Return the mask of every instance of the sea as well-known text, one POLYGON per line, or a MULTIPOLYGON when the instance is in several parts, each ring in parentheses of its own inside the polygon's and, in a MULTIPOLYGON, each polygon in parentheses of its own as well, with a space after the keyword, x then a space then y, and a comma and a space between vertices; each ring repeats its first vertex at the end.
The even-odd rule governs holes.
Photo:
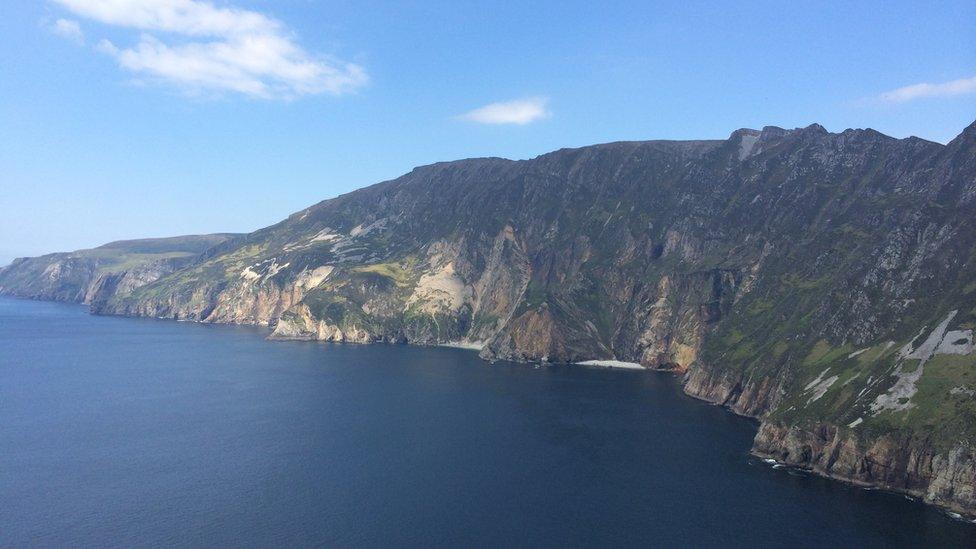
POLYGON ((268 341, 267 329, 90 315, 84 306, 0 298, 0 545, 12 547, 632 547, 821 547, 974 546, 976 526, 902 495, 862 489, 786 468, 775 468, 748 454, 757 423, 682 394, 680 378, 664 373, 578 366, 545 366, 481 361, 474 351, 454 348, 268 341))

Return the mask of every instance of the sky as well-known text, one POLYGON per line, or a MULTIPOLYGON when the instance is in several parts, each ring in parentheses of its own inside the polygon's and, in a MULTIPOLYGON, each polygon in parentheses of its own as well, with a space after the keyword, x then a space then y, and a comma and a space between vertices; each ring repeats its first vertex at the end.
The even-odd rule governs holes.
POLYGON ((86 248, 117 239, 256 230, 318 201, 403 174, 418 165, 470 157, 530 158, 552 150, 618 140, 726 138, 737 127, 801 127, 817 122, 832 131, 869 127, 897 137, 915 136, 946 143, 976 119, 976 2, 870 2, 512 2, 324 0, 5 0, 0 37, 0 266, 17 256, 86 248))

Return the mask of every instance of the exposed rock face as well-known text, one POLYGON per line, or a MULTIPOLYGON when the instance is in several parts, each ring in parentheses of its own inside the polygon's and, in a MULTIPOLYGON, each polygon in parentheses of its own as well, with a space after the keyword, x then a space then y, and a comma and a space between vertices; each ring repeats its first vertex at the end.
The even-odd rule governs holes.
POLYGON ((0 269, 0 294, 36 299, 86 303, 97 309, 107 300, 126 295, 135 289, 191 264, 206 251, 233 238, 233 234, 213 234, 113 242, 97 248, 66 253, 56 253, 34 258, 18 258, 10 265, 0 269))
POLYGON ((850 430, 841 429, 829 423, 819 424, 808 430, 766 422, 761 427, 754 444, 754 453, 791 465, 808 469, 823 475, 865 486, 881 486, 909 494, 960 513, 971 514, 976 507, 976 464, 971 446, 960 444, 942 452, 925 434, 910 434, 895 432, 867 439, 850 430))
POLYGON ((662 276, 654 292, 645 299, 657 298, 649 308, 650 313, 644 320, 636 348, 641 350, 640 363, 659 369, 673 369, 682 371, 695 362, 708 326, 721 320, 723 314, 727 313, 737 292, 742 273, 736 270, 713 269, 708 271, 683 274, 662 276))
POLYGON ((694 367, 686 374, 684 380, 684 392, 691 396, 727 407, 738 415, 757 418, 761 417, 769 410, 773 410, 782 394, 781 379, 773 375, 758 377, 746 377, 740 372, 722 372, 714 368, 694 367))
MULTIPOLYGON (((763 421, 755 450, 822 473, 920 494, 930 501, 974 514, 972 457, 976 444, 976 361, 971 337, 976 325, 976 124, 946 146, 914 138, 897 140, 871 130, 849 130, 836 134, 816 125, 800 129, 738 130, 728 140, 627 142, 558 151, 530 160, 476 159, 422 166, 399 178, 319 203, 271 227, 223 243, 169 273, 127 271, 89 291, 67 283, 44 295, 71 300, 90 294, 95 312, 269 325, 274 338, 350 342, 461 343, 482 346, 483 358, 559 362, 610 359, 685 373, 685 392, 763 421)), ((57 267, 57 280, 89 279, 88 266, 66 263, 57 267)), ((29 270, 16 263, 0 273, 0 291, 18 291, 4 280, 29 270)), ((30 271, 35 283, 52 274, 30 271)))
POLYGON ((109 269, 103 272, 93 269, 90 282, 82 285, 86 289, 82 302, 91 306, 94 310, 98 310, 105 302, 116 296, 127 295, 137 288, 155 281, 162 277, 175 271, 192 262, 194 256, 180 257, 150 260, 130 266, 126 266, 124 270, 116 271, 109 269))
POLYGON ((317 318, 305 304, 301 304, 289 310, 289 316, 282 322, 278 323, 273 335, 276 339, 289 340, 317 340, 340 343, 369 343, 380 341, 375 335, 353 326, 344 331, 338 326, 317 318))

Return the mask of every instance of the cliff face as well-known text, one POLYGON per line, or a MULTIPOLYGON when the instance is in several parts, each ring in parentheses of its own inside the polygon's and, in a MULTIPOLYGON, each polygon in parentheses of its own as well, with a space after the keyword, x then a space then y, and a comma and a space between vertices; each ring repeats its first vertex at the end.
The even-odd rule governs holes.
MULTIPOLYGON (((850 196, 802 230, 793 232, 800 244, 782 254, 771 253, 747 293, 741 295, 726 322, 714 328, 687 380, 685 390, 694 396, 730 406, 734 411, 763 419, 753 450, 759 455, 846 481, 901 491, 967 515, 976 513, 974 465, 976 357, 972 342, 976 319, 976 207, 976 133, 973 126, 931 158, 907 154, 908 163, 884 176, 885 187, 873 189, 851 185, 850 196)), ((883 165, 892 167, 896 159, 886 159, 883 165)))
MULTIPOLYGON (((555 152, 525 161, 484 158, 424 166, 402 177, 319 203, 271 227, 227 241, 167 273, 105 280, 91 302, 95 312, 271 325, 274 338, 345 342, 460 343, 480 346, 483 358, 559 362, 616 359, 684 373, 686 393, 762 420, 755 452, 825 474, 919 494, 930 501, 974 515, 972 457, 976 444, 976 361, 972 343, 976 313, 976 124, 946 146, 913 138, 897 140, 867 129, 830 133, 815 125, 800 129, 739 130, 723 141, 617 143, 555 152)), ((0 274, 0 292, 10 272, 25 272, 17 263, 0 274)), ((65 284, 65 295, 78 296, 74 286, 65 284)))
POLYGON ((213 234, 113 242, 97 248, 65 253, 56 253, 34 258, 18 258, 10 265, 0 269, 0 294, 35 299, 85 303, 97 307, 109 299, 126 295, 136 288, 154 281, 192 263, 205 251, 232 238, 231 234, 213 234))
POLYGON ((925 433, 894 432, 873 437, 865 437, 852 430, 825 423, 806 428, 798 428, 764 421, 754 443, 754 452, 758 455, 834 478, 864 486, 879 486, 910 494, 959 513, 972 514, 976 506, 976 466, 972 446, 961 443, 942 449, 939 442, 925 433))

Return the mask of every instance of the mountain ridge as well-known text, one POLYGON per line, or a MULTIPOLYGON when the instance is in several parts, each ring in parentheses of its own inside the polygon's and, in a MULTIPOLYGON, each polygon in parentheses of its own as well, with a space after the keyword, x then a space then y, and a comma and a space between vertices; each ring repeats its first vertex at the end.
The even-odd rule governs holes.
MULTIPOLYGON (((971 346, 976 314, 976 122, 946 145, 911 137, 898 140, 869 129, 831 133, 817 123, 803 128, 738 129, 725 140, 617 142, 555 151, 525 160, 484 158, 429 164, 398 177, 317 203, 268 228, 226 239, 177 267, 90 300, 94 313, 268 325, 276 339, 478 345, 485 360, 551 361, 620 360, 682 373, 686 393, 761 420, 753 452, 764 457, 846 481, 901 491, 967 515, 976 515, 976 358, 971 346)), ((17 294, 9 269, 0 272, 0 292, 17 294)))

